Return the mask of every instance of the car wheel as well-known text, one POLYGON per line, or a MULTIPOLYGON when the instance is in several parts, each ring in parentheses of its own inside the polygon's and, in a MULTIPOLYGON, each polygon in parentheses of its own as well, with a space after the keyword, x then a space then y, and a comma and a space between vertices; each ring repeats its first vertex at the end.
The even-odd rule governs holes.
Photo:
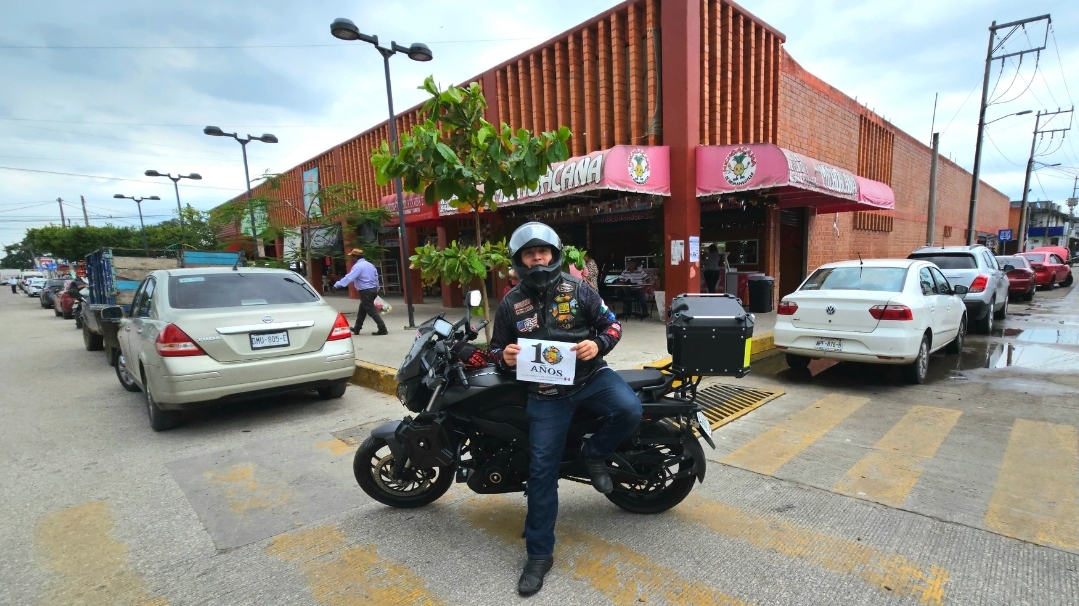
POLYGON ((143 383, 145 387, 143 391, 151 427, 155 431, 163 431, 177 427, 182 422, 182 414, 178 411, 167 411, 163 410, 159 407, 154 399, 148 382, 143 373, 143 383))
POLYGON ((1006 298, 1004 302, 999 311, 995 312, 995 319, 1002 320, 1006 318, 1009 304, 1009 300, 1006 298))
POLYGON ((132 392, 136 392, 140 391, 139 385, 135 383, 128 370, 125 357, 118 351, 116 355, 116 359, 115 368, 117 377, 122 387, 127 391, 132 392))
POLYGON ((1066 278, 1061 284, 1062 287, 1070 287, 1073 283, 1073 277, 1071 273, 1069 272, 1068 276, 1066 278))
POLYGON ((53 310, 54 312, 54 316, 59 317, 63 316, 63 313, 55 310, 55 308, 53 310))
POLYGON ((1028 302, 1033 300, 1036 290, 1036 286, 1031 288, 1028 292, 1024 293, 1023 297, 1022 297, 1024 301, 1028 302))
POLYGON ((967 325, 965 314, 960 323, 958 333, 951 343, 946 346, 946 352, 953 354, 961 354, 963 350, 963 346, 965 338, 966 328, 966 323, 967 325))
POLYGON ((976 321, 976 327, 978 331, 983 334, 990 334, 992 331, 993 325, 995 301, 990 301, 989 309, 984 318, 976 321))
POLYGON ((929 340, 928 336, 924 336, 921 342, 918 355, 914 362, 901 368, 902 376, 905 381, 912 384, 924 384, 926 377, 928 368, 929 348, 929 340))
POLYGON ((328 400, 341 398, 345 393, 348 383, 347 379, 328 387, 320 388, 317 391, 320 398, 324 400, 328 400))
POLYGON ((792 369, 799 370, 803 370, 807 368, 811 361, 810 357, 787 353, 785 357, 787 365, 792 369))

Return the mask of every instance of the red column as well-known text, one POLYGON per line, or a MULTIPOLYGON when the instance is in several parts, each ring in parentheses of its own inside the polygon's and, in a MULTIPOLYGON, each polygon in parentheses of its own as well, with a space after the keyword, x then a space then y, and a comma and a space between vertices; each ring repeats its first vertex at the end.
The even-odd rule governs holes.
POLYGON ((688 262, 690 236, 700 236, 700 206, 695 194, 696 178, 695 151, 699 143, 700 105, 700 12, 698 2, 661 2, 660 11, 661 30, 667 34, 661 37, 662 85, 662 130, 663 144, 670 147, 671 177, 671 195, 664 207, 665 245, 665 288, 668 299, 681 293, 699 293, 699 263, 688 262), (685 257, 676 265, 672 265, 671 244, 675 239, 684 241, 685 257))
MULTIPOLYGON (((442 298, 442 302, 443 306, 448 308, 457 306, 461 306, 462 296, 462 292, 458 283, 443 281, 441 286, 442 298)), ((443 221, 443 225, 438 228, 438 245, 440 249, 445 249, 451 241, 456 240, 459 232, 455 219, 448 219, 443 221)))
MULTIPOLYGON (((412 270, 408 269, 409 265, 409 257, 415 254, 415 248, 419 245, 417 229, 414 227, 407 227, 407 222, 405 231, 410 250, 404 252, 402 271, 410 271, 410 282, 413 304, 419 304, 423 303, 423 286, 421 273, 418 269, 412 270)), ((402 280, 405 279, 402 272, 402 280)))

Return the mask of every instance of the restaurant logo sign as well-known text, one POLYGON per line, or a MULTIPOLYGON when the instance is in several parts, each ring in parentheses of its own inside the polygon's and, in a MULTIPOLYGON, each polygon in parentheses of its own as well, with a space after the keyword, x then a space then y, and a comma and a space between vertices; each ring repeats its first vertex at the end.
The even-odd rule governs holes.
MULTIPOLYGON (((519 189, 515 199, 511 200, 500 191, 495 196, 496 203, 503 205, 517 204, 533 198, 544 197, 554 194, 565 194, 582 189, 593 189, 603 181, 605 153, 600 152, 593 155, 571 159, 561 163, 551 164, 547 172, 539 178, 536 189, 519 189)), ((646 180, 647 178, 647 158, 645 160, 646 180)))
POLYGON ((628 163, 629 176, 633 182, 639 185, 644 185, 648 180, 651 173, 651 166, 647 155, 643 149, 639 148, 634 148, 630 153, 628 163))
POLYGON ((744 185, 752 179, 757 169, 757 160, 752 150, 748 147, 737 147, 730 152, 727 156, 723 166, 723 175, 726 182, 733 186, 739 186, 744 185))

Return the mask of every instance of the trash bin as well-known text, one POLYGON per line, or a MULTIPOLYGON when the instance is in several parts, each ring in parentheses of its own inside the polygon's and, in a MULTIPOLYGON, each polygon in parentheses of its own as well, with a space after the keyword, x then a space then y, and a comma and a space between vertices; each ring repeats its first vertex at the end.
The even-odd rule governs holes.
POLYGON ((767 313, 772 311, 772 306, 774 290, 774 277, 766 276, 751 276, 748 281, 749 299, 749 311, 752 313, 767 313))

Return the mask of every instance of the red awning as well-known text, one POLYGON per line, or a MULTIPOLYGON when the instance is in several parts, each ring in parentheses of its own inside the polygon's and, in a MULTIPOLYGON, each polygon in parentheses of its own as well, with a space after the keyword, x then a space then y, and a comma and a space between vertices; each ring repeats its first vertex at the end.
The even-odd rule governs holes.
POLYGON ((895 204, 895 195, 887 184, 857 176, 845 170, 771 144, 758 144, 698 147, 696 155, 697 169, 697 196, 701 197, 750 191, 768 190, 779 197, 779 208, 813 207, 820 213, 843 212, 857 210, 892 210, 895 204))
MULTIPOLYGON (((403 197, 406 226, 434 226, 439 224, 438 220, 439 216, 438 205, 427 205, 422 194, 404 193, 403 197)), ((381 197, 379 202, 380 206, 388 210, 392 216, 386 221, 387 225, 394 226, 399 225, 396 193, 381 197)))

